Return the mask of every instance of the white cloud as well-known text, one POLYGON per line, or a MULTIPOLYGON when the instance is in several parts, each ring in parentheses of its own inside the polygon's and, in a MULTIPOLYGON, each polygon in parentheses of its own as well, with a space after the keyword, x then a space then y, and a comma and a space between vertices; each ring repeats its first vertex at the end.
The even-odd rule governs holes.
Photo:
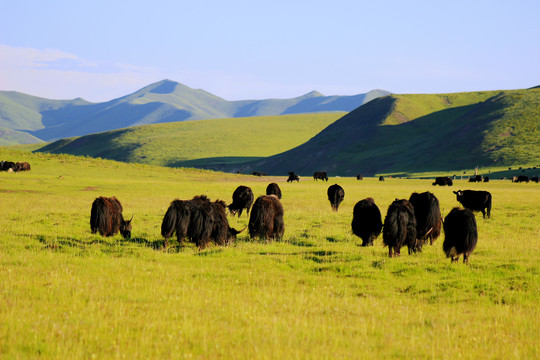
POLYGON ((55 49, 40 49, 16 47, 0 45, 0 90, 17 91, 37 96, 54 99, 69 99, 81 97, 94 102, 105 101, 129 94, 148 84, 162 79, 162 75, 154 69, 140 67, 130 64, 118 64, 99 62, 83 59, 76 55, 55 49))

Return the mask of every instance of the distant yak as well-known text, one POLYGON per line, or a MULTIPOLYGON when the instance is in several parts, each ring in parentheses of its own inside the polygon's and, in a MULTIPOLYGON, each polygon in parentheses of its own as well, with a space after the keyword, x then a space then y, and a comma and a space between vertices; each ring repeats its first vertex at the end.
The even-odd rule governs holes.
POLYGON ((297 175, 293 172, 289 172, 289 179, 288 177, 287 182, 291 182, 295 181, 299 182, 299 176, 297 175))
POLYGON ((323 180, 328 181, 328 177, 326 172, 320 171, 318 171, 313 174, 314 181, 315 180, 323 180))
POLYGON ((469 210, 456 207, 444 218, 444 227, 445 239, 443 243, 443 250, 448 258, 449 256, 452 262, 458 261, 461 254, 463 254, 463 262, 467 263, 470 255, 476 247, 478 238, 476 221, 473 213, 469 210))
POLYGON ((250 217, 248 226, 250 238, 258 237, 262 239, 277 239, 282 238, 285 230, 283 218, 284 212, 283 207, 277 196, 273 195, 261 195, 256 200, 253 206, 250 217))
POLYGON ((267 186, 266 191, 266 195, 276 195, 280 200, 282 197, 282 195, 281 190, 277 183, 271 183, 267 186))
POLYGON ((436 186, 436 185, 443 186, 453 186, 453 182, 452 178, 448 177, 436 177, 435 182, 431 185, 436 186))
POLYGON ((389 257, 394 257, 399 256, 401 247, 407 245, 410 254, 416 251, 416 240, 417 236, 416 229, 416 222, 413 205, 408 201, 404 199, 398 200, 396 199, 388 208, 383 227, 383 244, 389 248, 389 257))
POLYGON ((483 179, 482 175, 476 175, 472 177, 470 177, 468 181, 471 182, 482 182, 483 180, 483 179))
POLYGON ((374 201, 373 198, 369 197, 356 203, 353 210, 353 219, 351 225, 353 234, 359 236, 362 240, 362 246, 369 246, 373 245, 373 241, 378 237, 383 227, 381 213, 374 201))
POLYGON ((384 176, 379 176, 379 181, 385 181, 384 176))
POLYGON ((243 209, 247 209, 247 213, 249 217, 249 212, 254 200, 254 196, 251 188, 243 185, 237 187, 233 193, 232 197, 233 201, 228 207, 229 210, 233 216, 238 212, 238 217, 240 217, 242 213, 243 209))
POLYGON ((336 184, 334 184, 329 187, 327 191, 328 199, 330 202, 332 209, 332 210, 337 211, 341 202, 343 201, 345 195, 344 191, 342 187, 336 184))
POLYGON ((479 211, 483 213, 483 218, 490 217, 490 214, 492 206, 492 196, 489 192, 485 191, 465 190, 457 190, 452 193, 456 194, 457 200, 459 202, 467 209, 474 211, 479 211))
POLYGON ((363 180, 363 175, 359 174, 356 176, 357 180, 363 180))
POLYGON ((126 239, 130 239, 132 227, 131 223, 133 216, 129 221, 125 221, 122 214, 123 209, 121 204, 117 198, 113 197, 99 197, 94 200, 91 208, 90 225, 92 234, 94 234, 98 231, 103 236, 109 237, 115 235, 120 231, 121 235, 126 239))
POLYGON ((17 162, 13 168, 13 170, 17 172, 26 171, 30 171, 31 169, 30 164, 27 162, 17 162))
POLYGON ((526 182, 527 184, 530 180, 528 176, 524 175, 520 175, 518 176, 514 176, 512 180, 512 182, 518 182, 516 183, 522 182, 526 182))
POLYGON ((421 251, 423 245, 429 240, 432 246, 433 241, 437 239, 441 233, 442 219, 438 200, 435 195, 429 192, 418 193, 414 192, 409 198, 409 202, 413 205, 416 222, 417 240, 415 247, 417 251, 421 251))
POLYGON ((15 166, 17 165, 13 162, 9 161, 4 161, 0 162, 0 170, 3 171, 9 171, 10 169, 13 171, 15 171, 15 166))
POLYGON ((236 239, 236 235, 242 232, 230 227, 225 213, 226 207, 225 201, 217 200, 213 203, 204 195, 194 197, 192 200, 174 200, 169 207, 163 219, 161 229, 161 233, 165 240, 166 247, 168 244, 168 240, 175 232, 178 242, 181 244, 186 237, 200 249, 203 249, 212 241, 219 245, 226 245, 236 239))

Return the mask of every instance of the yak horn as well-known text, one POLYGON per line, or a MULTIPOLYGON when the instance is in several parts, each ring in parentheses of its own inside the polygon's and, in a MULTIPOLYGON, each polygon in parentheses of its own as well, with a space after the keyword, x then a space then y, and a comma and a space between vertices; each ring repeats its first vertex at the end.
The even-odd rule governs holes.
POLYGON ((233 228, 230 228, 231 232, 235 235, 236 235, 244 231, 247 227, 247 225, 241 230, 237 230, 233 228))
POLYGON ((428 236, 433 229, 433 227, 431 227, 427 233, 426 232, 425 236, 428 236))
POLYGON ((133 220, 134 214, 132 214, 132 218, 127 222, 131 222, 133 220))

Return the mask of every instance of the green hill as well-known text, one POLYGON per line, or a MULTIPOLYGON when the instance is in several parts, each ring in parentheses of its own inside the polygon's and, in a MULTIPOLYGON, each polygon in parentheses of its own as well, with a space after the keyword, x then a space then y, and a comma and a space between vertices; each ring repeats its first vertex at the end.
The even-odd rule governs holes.
POLYGON ((317 92, 311 92, 303 96, 291 99, 279 99, 228 101, 203 90, 195 89, 170 80, 164 80, 149 85, 132 94, 103 103, 90 103, 80 99, 62 101, 43 99, 20 93, 0 91, 0 126, 15 130, 25 131, 40 139, 48 141, 69 137, 78 136, 141 125, 192 120, 307 113, 348 112, 377 97, 390 94, 382 89, 352 96, 325 96, 317 92))
POLYGON ((41 140, 27 133, 2 127, 0 127, 0 146, 13 145, 31 144, 42 143, 41 140))
POLYGON ((304 143, 334 121, 341 117, 345 113, 326 113, 328 114, 291 115, 190 121, 149 125, 134 127, 79 137, 59 140, 45 146, 37 151, 56 153, 64 153, 112 159, 121 161, 173 166, 207 167, 229 163, 244 162, 253 158, 262 158, 282 152, 304 143))
POLYGON ((249 172, 253 170, 276 174, 282 174, 293 170, 301 174, 309 175, 318 170, 325 170, 334 175, 343 175, 458 170, 478 166, 504 166, 520 164, 540 164, 540 89, 425 95, 393 95, 376 99, 344 116, 306 143, 286 152, 265 159, 249 162, 239 167, 230 166, 215 167, 220 170, 249 172))

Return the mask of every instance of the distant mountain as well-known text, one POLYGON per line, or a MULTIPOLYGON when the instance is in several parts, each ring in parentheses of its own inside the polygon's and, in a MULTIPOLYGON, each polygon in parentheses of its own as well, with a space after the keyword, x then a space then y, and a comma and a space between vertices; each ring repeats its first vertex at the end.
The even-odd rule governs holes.
POLYGON ((124 161, 170 166, 196 167, 223 171, 248 173, 260 171, 275 175, 286 175, 289 170, 308 177, 315 171, 326 171, 332 176, 374 175, 380 173, 400 173, 470 169, 476 166, 510 166, 530 164, 540 165, 540 88, 535 89, 422 95, 392 95, 378 98, 346 114, 283 115, 271 117, 238 118, 185 122, 170 124, 155 124, 60 140, 46 146, 39 151, 95 156, 124 161))
POLYGON ((66 100, 49 100, 16 92, 0 91, 0 127, 26 132, 45 141, 106 131, 140 125, 192 120, 307 113, 332 112, 348 112, 375 98, 389 94, 382 90, 375 90, 368 93, 351 96, 324 96, 316 91, 293 99, 279 99, 228 101, 205 91, 193 89, 174 81, 164 80, 147 86, 132 94, 103 103, 90 103, 82 99, 66 100))

